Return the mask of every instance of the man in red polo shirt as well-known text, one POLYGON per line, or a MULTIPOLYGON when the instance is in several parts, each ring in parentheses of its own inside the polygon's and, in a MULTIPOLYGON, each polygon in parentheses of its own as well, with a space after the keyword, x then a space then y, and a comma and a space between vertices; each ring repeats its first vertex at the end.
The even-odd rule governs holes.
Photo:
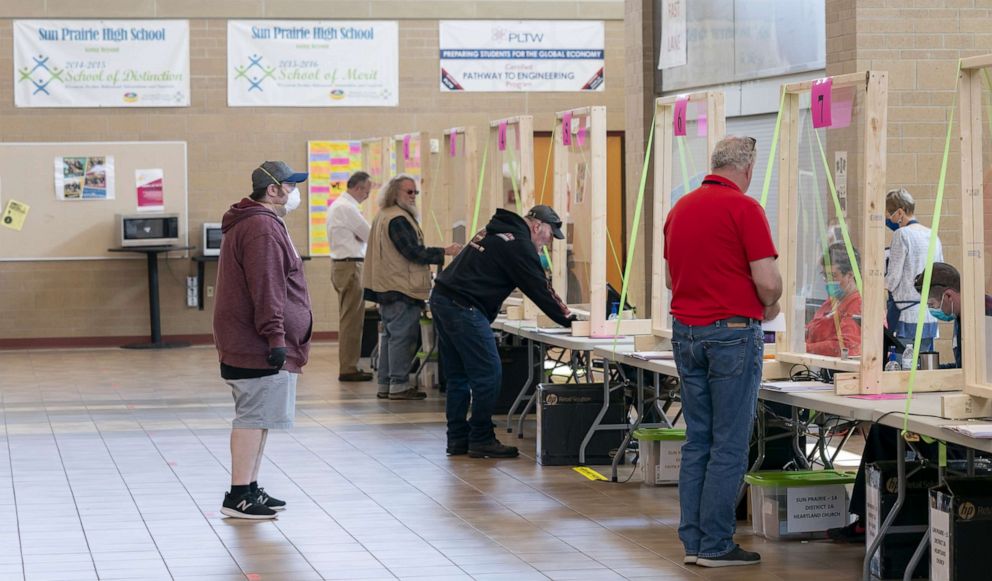
POLYGON ((667 264, 666 283, 672 291, 673 349, 681 383, 683 412, 687 427, 679 481, 681 516, 679 535, 685 549, 685 562, 707 567, 759 564, 761 556, 734 543, 736 498, 747 466, 748 448, 755 414, 763 357, 762 322, 778 315, 782 284, 776 261, 777 255, 765 213, 757 201, 745 195, 753 175, 756 155, 754 138, 730 136, 717 143, 711 158, 712 175, 707 175, 700 187, 676 202, 664 226, 664 256, 667 264))

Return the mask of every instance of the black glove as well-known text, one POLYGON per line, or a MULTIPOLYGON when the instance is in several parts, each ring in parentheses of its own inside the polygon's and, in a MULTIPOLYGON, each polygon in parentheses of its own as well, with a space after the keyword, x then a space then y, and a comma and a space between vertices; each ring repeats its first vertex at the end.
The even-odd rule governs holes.
POLYGON ((266 360, 269 365, 275 369, 280 369, 284 366, 286 359, 286 347, 274 347, 270 349, 266 360))
POLYGON ((569 325, 567 326, 571 327, 572 323, 573 323, 578 320, 578 316, 574 314, 571 314, 568 318, 569 325))

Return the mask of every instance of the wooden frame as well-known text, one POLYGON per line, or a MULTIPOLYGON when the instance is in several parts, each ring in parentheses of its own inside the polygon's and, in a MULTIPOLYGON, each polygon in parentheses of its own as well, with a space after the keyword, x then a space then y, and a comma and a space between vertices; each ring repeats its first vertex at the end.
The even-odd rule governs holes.
MULTIPOLYGON (((795 325, 798 271, 796 253, 799 241, 799 141, 800 97, 810 92, 814 80, 783 85, 785 95, 780 134, 779 215, 779 263, 783 273, 784 289, 781 304, 786 317, 787 333, 779 335, 776 346, 776 358, 781 362, 835 370, 835 385, 837 394, 902 393, 908 389, 909 371, 889 372, 883 377, 884 353, 882 331, 885 317, 884 252, 885 241, 884 218, 886 180, 887 72, 867 71, 832 77, 832 88, 864 87, 864 132, 862 144, 864 163, 862 182, 855 185, 863 197, 863 213, 856 217, 859 223, 858 236, 863 250, 860 266, 862 282, 861 328, 878 332, 862 332, 860 359, 846 359, 793 351, 788 343, 796 338, 789 336, 795 325)), ((957 372, 953 371, 917 371, 916 392, 954 390, 957 372)))
MULTIPOLYGON (((664 225, 672 206, 671 192, 677 168, 673 167, 673 156, 677 142, 674 133, 674 112, 676 101, 681 98, 687 98, 689 104, 703 103, 706 111, 706 167, 716 145, 726 134, 726 125, 723 92, 708 91, 655 99, 654 165, 654 193, 653 197, 654 219, 652 240, 656 242, 652 256, 651 281, 651 340, 664 340, 672 338, 672 330, 669 323, 669 307, 671 291, 667 288, 665 277, 666 268, 661 243, 664 238, 664 225)), ((648 348, 644 341, 639 341, 644 348, 648 348)))
POLYGON ((379 138, 370 138, 361 140, 362 148, 362 169, 370 174, 372 185, 369 198, 363 205, 362 210, 364 216, 369 223, 373 221, 379 209, 378 199, 381 189, 395 173, 395 151, 392 147, 393 141, 389 138, 381 137, 379 138))
POLYGON ((447 228, 453 242, 465 244, 470 236, 471 209, 479 171, 478 133, 475 127, 456 127, 444 130, 442 150, 440 154, 447 163, 442 163, 440 183, 448 210, 448 220, 443 226, 447 228), (452 134, 455 138, 455 156, 450 155, 452 134), (455 202, 460 200, 461 206, 455 202))
POLYGON ((437 214, 437 208, 433 205, 440 196, 432 191, 425 191, 429 186, 433 191, 432 183, 429 138, 427 132, 411 132, 413 133, 397 134, 391 139, 395 154, 395 170, 393 176, 405 173, 414 177, 418 188, 422 192, 417 197, 417 206, 421 213, 420 224, 427 246, 435 246, 440 243, 433 220, 436 217, 440 223, 441 219, 437 214), (407 157, 403 142, 409 138, 409 158, 407 157))
MULTIPOLYGON (((617 335, 650 335, 650 319, 609 321, 606 314, 607 281, 607 219, 606 138, 606 107, 596 106, 557 112, 556 116, 555 165, 554 197, 556 210, 565 222, 566 238, 571 233, 573 244, 588 239, 590 258, 588 281, 589 291, 588 321, 576 321, 572 328, 572 335, 606 337, 617 335), (576 205, 584 203, 585 196, 589 198, 590 216, 589 224, 572 224, 571 183, 572 169, 569 165, 569 146, 564 144, 567 138, 573 143, 587 139, 589 143, 588 167, 583 170, 589 174, 589 191, 576 187, 576 205), (563 121, 567 115, 572 120, 571 127, 565 127, 563 121), (580 131, 585 131, 587 136, 580 139, 580 131), (583 201, 577 201, 581 192, 583 201)), ((567 240, 552 245, 553 280, 556 287, 567 291, 567 240)), ((575 180, 578 187, 580 171, 577 166, 575 180)))
POLYGON ((987 185, 985 181, 984 154, 985 137, 983 124, 986 120, 982 76, 992 73, 992 54, 962 59, 959 80, 959 123, 961 146, 961 202, 963 259, 961 271, 961 311, 970 315, 961 319, 962 384, 965 393, 960 397, 945 396, 943 403, 944 412, 953 417, 983 417, 992 414, 992 382, 989 378, 989 363, 987 359, 988 333, 992 327, 985 313, 986 279, 985 201, 987 185))

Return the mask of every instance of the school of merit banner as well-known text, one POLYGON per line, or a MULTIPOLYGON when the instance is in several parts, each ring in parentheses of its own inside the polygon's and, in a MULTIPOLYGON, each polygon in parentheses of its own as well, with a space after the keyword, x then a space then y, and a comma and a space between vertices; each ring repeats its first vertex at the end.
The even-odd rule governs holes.
POLYGON ((604 68, 604 25, 602 21, 440 21, 440 87, 443 92, 471 91, 486 92, 565 92, 603 91, 605 83, 604 68))
POLYGON ((228 21, 228 106, 356 107, 372 106, 391 107, 399 103, 398 24, 394 21, 228 21))
POLYGON ((14 25, 14 83, 15 107, 184 107, 190 105, 189 26, 186 20, 15 20, 14 25))

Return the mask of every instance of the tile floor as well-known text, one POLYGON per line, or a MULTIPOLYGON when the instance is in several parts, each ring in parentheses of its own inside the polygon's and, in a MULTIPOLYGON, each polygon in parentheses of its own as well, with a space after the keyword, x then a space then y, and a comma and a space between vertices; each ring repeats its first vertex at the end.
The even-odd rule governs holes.
POLYGON ((678 509, 675 489, 641 487, 636 476, 626 485, 590 481, 566 467, 538 467, 533 460, 533 439, 522 440, 523 458, 499 461, 444 456, 443 400, 434 395, 425 402, 377 401, 372 383, 337 385, 335 344, 317 344, 299 385, 297 426, 291 431, 271 433, 260 481, 273 494, 288 501, 289 507, 276 521, 248 522, 222 518, 218 511, 228 481, 230 394, 218 375, 215 351, 209 347, 153 352, 110 350, 0 352, 0 579, 53 580, 123 579, 228 581, 392 579, 518 581, 535 579, 786 580, 844 581, 858 578, 863 549, 826 542, 776 543, 754 537, 743 523, 737 539, 747 548, 760 551, 765 561, 758 567, 711 570, 682 565, 677 535, 678 509))

